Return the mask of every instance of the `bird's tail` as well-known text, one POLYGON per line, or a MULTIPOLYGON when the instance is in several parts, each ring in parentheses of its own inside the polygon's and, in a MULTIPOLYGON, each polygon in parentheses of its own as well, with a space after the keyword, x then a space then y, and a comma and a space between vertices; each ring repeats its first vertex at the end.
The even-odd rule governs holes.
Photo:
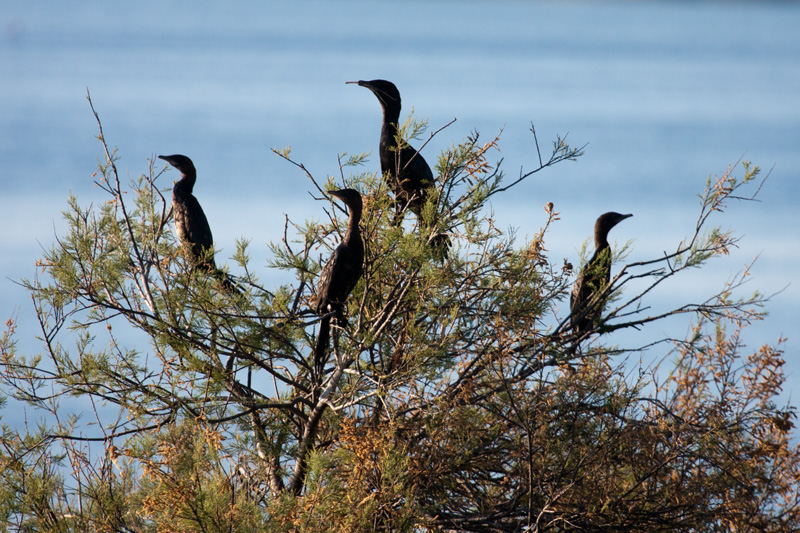
POLYGON ((240 295, 244 293, 243 289, 237 284, 234 277, 220 269, 216 266, 212 257, 212 261, 201 261, 196 263, 194 267, 196 271, 201 271, 214 277, 221 282, 227 293, 234 295, 240 295))
POLYGON ((314 377, 321 380, 322 375, 326 361, 325 355, 329 343, 330 335, 330 328, 331 316, 322 318, 320 325, 315 351, 314 360, 314 377))
POLYGON ((446 231, 446 224, 441 221, 446 214, 437 210, 432 219, 427 223, 430 233, 428 237, 428 244, 432 249, 437 260, 442 261, 446 260, 449 254, 449 251, 452 246, 452 242, 450 236, 446 231))
POLYGON ((224 289, 230 294, 239 295, 243 294, 243 289, 237 284, 232 276, 226 273, 222 270, 215 268, 212 273, 222 284, 224 289))
POLYGON ((445 233, 436 233, 430 235, 428 242, 432 249, 437 259, 442 261, 448 258, 449 251, 452 246, 452 242, 449 235, 445 233))

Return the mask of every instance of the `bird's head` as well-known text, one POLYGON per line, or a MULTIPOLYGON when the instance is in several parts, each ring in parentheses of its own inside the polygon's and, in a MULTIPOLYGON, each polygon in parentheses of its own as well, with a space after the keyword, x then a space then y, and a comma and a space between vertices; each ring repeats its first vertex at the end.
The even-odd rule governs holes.
POLYGON ((196 174, 196 170, 190 158, 186 156, 178 154, 165 156, 160 154, 158 158, 165 161, 174 167, 184 175, 192 175, 196 174))
POLYGON ((328 191, 329 194, 341 200, 352 210, 360 214, 362 209, 362 199, 359 192, 353 189, 348 188, 346 189, 328 191))
POLYGON ((597 219, 595 226, 595 234, 596 240, 599 236, 601 242, 606 239, 609 231, 620 222, 625 219, 634 216, 631 214, 622 214, 615 212, 606 212, 597 219))
POLYGON ((401 101, 400 94, 397 88, 392 82, 386 80, 376 79, 378 80, 350 82, 346 83, 355 83, 362 87, 367 88, 373 92, 379 100, 384 108, 392 108, 396 107, 399 110, 401 106, 401 101))

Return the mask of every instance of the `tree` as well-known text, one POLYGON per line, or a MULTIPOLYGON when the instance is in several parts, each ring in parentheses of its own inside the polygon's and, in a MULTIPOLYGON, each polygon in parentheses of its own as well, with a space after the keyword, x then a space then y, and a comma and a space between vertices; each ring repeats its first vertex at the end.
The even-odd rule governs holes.
MULTIPOLYGON (((170 210, 161 173, 153 165, 124 189, 96 113, 105 160, 96 182, 109 197, 104 205, 84 207, 71 197, 65 215, 69 228, 42 257, 38 276, 26 282, 42 328, 43 353, 30 355, 18 351, 10 319, 2 342, 2 384, 14 401, 35 407, 41 418, 35 427, 3 428, 0 516, 6 527, 26 531, 418 531, 706 530, 785 531, 800 527, 800 451, 791 441, 795 409, 775 403, 783 381, 781 340, 748 353, 739 338, 743 327, 763 317, 764 295, 739 296, 748 271, 722 285, 719 292, 670 310, 652 312, 647 301, 655 287, 675 283, 689 268, 711 268, 738 240, 709 221, 756 182, 760 169, 745 162, 708 181, 690 237, 659 258, 620 265, 601 296, 608 301, 603 317, 578 336, 570 330, 567 301, 576 268, 552 262, 545 247, 548 228, 560 219, 554 205, 546 204, 547 222, 528 243, 496 228, 486 202, 555 164, 577 159, 583 152, 557 137, 550 155, 509 183, 489 158, 501 140, 481 141, 477 132, 444 152, 438 160, 436 190, 428 194, 420 223, 393 224, 393 198, 381 176, 357 171, 365 156, 342 157, 336 188, 353 187, 363 193, 364 274, 349 298, 345 321, 333 321, 331 349, 322 373, 313 371, 318 316, 311 312, 316 277, 344 229, 346 215, 336 204, 324 223, 285 224, 283 240, 270 246, 271 263, 294 280, 272 290, 263 287, 250 266, 251 244, 241 240, 233 257, 241 293, 224 290, 220 279, 192 268, 169 230, 170 210), (685 314, 695 323, 687 339, 657 338, 647 347, 616 346, 614 332, 685 314), (448 233, 454 246, 446 261, 435 260, 426 232, 448 233), (632 369, 623 356, 648 348, 664 354, 659 364, 632 369)), ((285 149, 276 153, 297 165, 319 192, 333 187, 333 178, 321 185, 285 149)), ((409 120, 400 134, 423 136, 424 125, 409 120)))

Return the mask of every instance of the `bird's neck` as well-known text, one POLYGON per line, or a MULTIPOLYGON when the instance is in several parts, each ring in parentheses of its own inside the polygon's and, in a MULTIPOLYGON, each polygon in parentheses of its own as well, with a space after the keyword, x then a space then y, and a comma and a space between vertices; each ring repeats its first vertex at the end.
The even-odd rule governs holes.
POLYGON ((176 183, 175 188, 184 193, 191 194, 193 191, 193 187, 196 181, 196 174, 182 174, 181 179, 176 183))
POLYGON ((599 252, 609 247, 609 244, 607 240, 607 236, 603 235, 595 236, 595 248, 597 252, 599 252))
POLYGON ((389 108, 383 107, 384 115, 382 129, 382 140, 389 146, 393 147, 397 144, 396 140, 398 132, 398 124, 400 112, 400 108, 390 107, 389 108))
POLYGON ((361 216, 361 211, 356 211, 351 208, 350 216, 348 222, 347 230, 343 242, 349 244, 356 242, 361 242, 359 224, 361 216))

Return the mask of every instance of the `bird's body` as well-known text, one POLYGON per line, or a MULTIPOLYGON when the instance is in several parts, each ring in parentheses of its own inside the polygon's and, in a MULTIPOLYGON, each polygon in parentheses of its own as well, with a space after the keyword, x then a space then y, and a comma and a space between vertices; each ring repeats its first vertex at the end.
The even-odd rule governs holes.
MULTIPOLYGON (((435 183, 433 172, 423 157, 416 149, 399 139, 398 124, 401 108, 401 99, 398 89, 391 81, 379 80, 353 82, 372 91, 380 102, 383 112, 383 118, 379 146, 379 154, 382 174, 395 195, 395 221, 401 221, 404 210, 408 209, 415 214, 418 220, 423 223, 422 212, 435 183)), ((439 233, 433 230, 428 238, 437 258, 441 260, 447 257, 451 243, 447 233, 439 233)), ((435 221, 427 221, 430 227, 435 229, 435 221)))
POLYGON ((633 215, 609 212, 602 215, 597 219, 594 232, 595 252, 580 272, 574 285, 571 297, 571 325, 574 332, 579 335, 589 330, 602 313, 605 302, 608 295, 604 294, 610 281, 611 258, 611 250, 607 239, 609 231, 620 222, 633 215))
POLYGON ((395 195, 396 212, 400 214, 406 206, 419 218, 426 201, 428 189, 434 185, 434 177, 430 167, 418 151, 406 143, 398 147, 398 124, 401 108, 401 98, 398 90, 393 83, 385 80, 362 81, 356 83, 372 91, 378 99, 383 109, 383 118, 379 146, 379 154, 382 173, 395 195))
POLYGON ((341 311, 345 304, 347 298, 360 278, 363 270, 364 246, 358 225, 361 217, 362 208, 361 195, 353 189, 344 189, 337 191, 331 191, 330 194, 344 201, 350 210, 347 231, 342 241, 334 251, 320 273, 316 298, 316 313, 321 315, 331 311, 341 311))
MULTIPOLYGON (((315 311, 319 316, 334 312, 338 323, 343 323, 343 313, 347 298, 361 277, 363 270, 364 246, 359 227, 362 210, 362 202, 360 194, 352 188, 329 192, 330 194, 344 201, 350 210, 347 230, 343 239, 324 266, 320 273, 315 300, 315 311)), ((324 316, 321 321, 315 354, 315 373, 321 374, 324 366, 324 355, 329 340, 331 316, 324 316)))
POLYGON ((190 158, 177 154, 168 156, 157 156, 161 159, 169 163, 181 173, 181 178, 174 184, 172 204, 175 228, 180 242, 186 254, 195 265, 210 269, 215 267, 213 255, 213 238, 209 223, 199 202, 193 194, 193 190, 196 180, 196 170, 190 158))
MULTIPOLYGON (((352 291, 361 275, 362 265, 356 256, 358 252, 354 252, 353 247, 344 250, 340 244, 334 251, 320 273, 318 293, 316 304, 316 311, 319 316, 331 311, 341 311, 345 304, 347 297, 352 291)), ((363 244, 360 250, 360 258, 363 262, 363 244)))
POLYGON ((194 268, 208 272, 221 280, 226 289, 238 291, 237 287, 225 273, 216 268, 213 247, 213 238, 209 223, 199 202, 193 194, 193 190, 196 180, 196 170, 191 159, 184 155, 177 154, 166 156, 157 156, 173 166, 181 173, 181 178, 174 184, 172 203, 174 224, 177 235, 186 256, 194 268))

